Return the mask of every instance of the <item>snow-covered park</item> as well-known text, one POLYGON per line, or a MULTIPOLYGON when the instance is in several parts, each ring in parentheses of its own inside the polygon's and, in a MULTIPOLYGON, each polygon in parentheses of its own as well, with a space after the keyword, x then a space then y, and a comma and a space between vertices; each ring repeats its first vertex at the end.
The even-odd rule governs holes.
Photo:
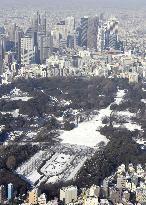
MULTIPOLYGON (((100 128, 104 126, 102 122, 103 118, 108 117, 111 115, 112 111, 110 108, 110 106, 106 107, 108 108, 102 109, 100 110, 98 115, 94 116, 91 120, 80 123, 77 127, 70 131, 65 131, 61 134, 60 138, 62 139, 62 143, 74 144, 79 145, 83 145, 89 147, 97 147, 100 142, 104 142, 106 144, 108 143, 108 139, 103 135, 102 136, 98 130, 100 130, 100 128)), ((125 92, 124 90, 118 90, 115 100, 115 101, 116 104, 120 104, 124 98, 125 92)))

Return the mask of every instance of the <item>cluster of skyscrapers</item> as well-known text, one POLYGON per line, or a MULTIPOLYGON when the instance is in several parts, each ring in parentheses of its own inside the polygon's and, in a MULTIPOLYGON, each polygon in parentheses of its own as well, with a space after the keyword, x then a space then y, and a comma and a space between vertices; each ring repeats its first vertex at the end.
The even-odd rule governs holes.
POLYGON ((6 66, 11 68, 13 63, 15 71, 16 70, 23 66, 34 64, 42 64, 46 62, 46 61, 52 53, 59 53, 59 55, 63 55, 67 52, 71 50, 75 50, 77 51, 81 48, 85 50, 97 51, 102 52, 106 50, 118 50, 123 51, 123 43, 119 40, 118 35, 118 23, 117 19, 113 18, 106 20, 104 19, 103 15, 90 17, 85 16, 78 20, 73 17, 68 17, 53 25, 51 29, 49 29, 47 22, 46 14, 41 14, 38 12, 32 16, 30 26, 25 30, 15 24, 11 25, 7 28, 3 27, 0 28, 0 69, 0 75, 5 68, 4 67, 6 66))

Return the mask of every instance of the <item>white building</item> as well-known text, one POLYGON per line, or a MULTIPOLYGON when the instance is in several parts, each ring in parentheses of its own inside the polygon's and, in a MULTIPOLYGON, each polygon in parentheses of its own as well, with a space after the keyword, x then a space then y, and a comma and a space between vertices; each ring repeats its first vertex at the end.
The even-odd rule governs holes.
POLYGON ((99 197, 100 189, 100 187, 95 185, 92 185, 89 190, 89 196, 91 197, 95 197, 93 196, 99 197))
POLYGON ((84 204, 87 205, 98 205, 99 204, 98 199, 99 198, 94 197, 90 197, 86 199, 84 204))
POLYGON ((60 200, 64 202, 65 202, 65 204, 71 203, 72 202, 76 202, 77 200, 77 187, 71 186, 69 187, 65 187, 60 190, 60 200))
POLYGON ((21 64, 26 65, 28 65, 33 62, 35 53, 33 45, 33 39, 30 37, 25 37, 21 38, 21 64))
POLYGON ((41 194, 38 198, 38 204, 41 205, 47 205, 46 199, 46 195, 45 194, 41 194))

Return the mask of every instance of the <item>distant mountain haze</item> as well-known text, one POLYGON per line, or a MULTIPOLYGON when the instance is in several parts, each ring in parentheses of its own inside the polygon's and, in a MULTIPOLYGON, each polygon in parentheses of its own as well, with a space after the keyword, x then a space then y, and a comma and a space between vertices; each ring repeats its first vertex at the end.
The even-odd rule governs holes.
POLYGON ((146 0, 0 0, 0 6, 7 6, 11 7, 20 6, 40 6, 55 7, 73 8, 82 7, 94 8, 97 7, 108 7, 127 8, 136 8, 146 7, 146 0))

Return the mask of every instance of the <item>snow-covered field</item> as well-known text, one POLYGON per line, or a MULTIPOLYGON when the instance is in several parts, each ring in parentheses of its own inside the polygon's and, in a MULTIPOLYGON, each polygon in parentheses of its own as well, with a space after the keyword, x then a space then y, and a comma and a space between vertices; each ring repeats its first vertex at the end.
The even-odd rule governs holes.
POLYGON ((48 176, 52 176, 57 175, 63 172, 74 158, 74 156, 67 155, 63 154, 56 153, 51 159, 47 161, 45 165, 41 168, 41 172, 48 176))
POLYGON ((33 184, 35 184, 38 180, 39 182, 39 178, 40 179, 42 175, 37 172, 39 171, 35 170, 34 171, 27 175, 26 178, 33 184))
MULTIPOLYGON (((100 110, 98 115, 93 118, 92 120, 81 123, 77 127, 70 131, 64 131, 60 136, 61 140, 62 138, 62 143, 73 144, 82 146, 80 145, 83 145, 89 147, 94 147, 98 146, 99 143, 103 141, 106 145, 108 143, 108 139, 103 135, 102 136, 98 130, 100 130, 100 128, 104 126, 102 122, 102 119, 105 117, 110 117, 112 111, 110 108, 110 106, 106 107, 108 108, 102 109, 100 110)), ((118 90, 117 95, 115 99, 115 103, 120 104, 122 101, 125 94, 125 91, 123 90, 118 90)))
POLYGON ((19 167, 16 170, 17 173, 24 176, 31 182, 34 184, 34 183, 40 179, 38 178, 42 176, 37 172, 37 170, 41 165, 43 161, 42 162, 42 158, 44 160, 49 157, 51 153, 50 153, 47 151, 40 151, 37 153, 27 161, 19 167))

